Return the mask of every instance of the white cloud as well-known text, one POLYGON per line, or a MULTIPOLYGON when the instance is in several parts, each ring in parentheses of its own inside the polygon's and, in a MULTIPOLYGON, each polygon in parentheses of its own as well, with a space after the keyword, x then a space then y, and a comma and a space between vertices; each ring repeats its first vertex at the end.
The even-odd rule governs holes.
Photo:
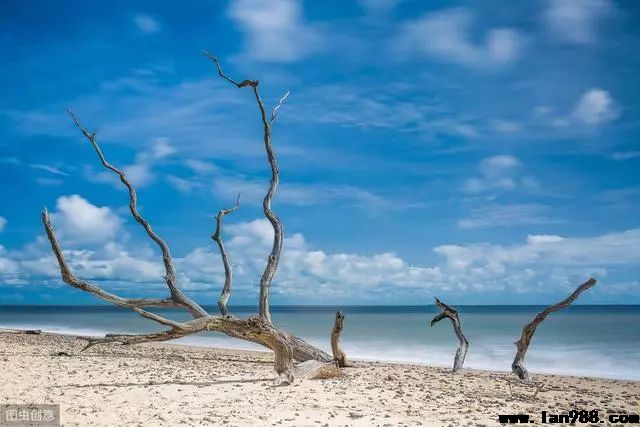
POLYGON ((168 184, 179 191, 183 193, 188 193, 198 187, 199 183, 191 180, 185 179, 171 174, 166 176, 166 180, 168 184))
POLYGON ((214 164, 204 161, 193 159, 188 159, 185 161, 185 165, 194 172, 198 174, 207 174, 215 172, 218 168, 214 164))
POLYGON ((613 5, 611 1, 607 0, 549 0, 548 5, 544 13, 544 20, 548 30, 552 36, 559 40, 577 44, 586 44, 594 42, 596 38, 596 33, 600 20, 610 14, 613 9, 613 5))
MULTIPOLYGON (((402 210, 422 206, 422 203, 394 198, 387 198, 358 187, 343 185, 326 185, 291 183, 282 183, 278 191, 278 203, 293 205, 304 206, 333 203, 339 203, 343 206, 348 206, 362 208, 372 213, 376 213, 385 210, 402 210)), ((212 192, 217 196, 222 196, 232 200, 239 192, 245 202, 251 204, 261 204, 268 187, 267 181, 262 181, 236 176, 224 176, 220 175, 213 180, 212 192)))
MULTIPOLYGON (((150 184, 155 181, 155 176, 152 172, 150 164, 146 162, 142 162, 129 165, 123 167, 123 171, 127 177, 136 187, 141 188, 146 186, 150 184)), ((117 181, 114 176, 114 182, 117 181)), ((119 185, 119 182, 115 185, 119 185)))
POLYGON ((141 32, 149 34, 157 33, 160 29, 160 26, 157 20, 151 16, 146 14, 140 14, 134 17, 134 22, 137 27, 141 32))
POLYGON ((578 120, 589 125, 596 125, 608 122, 616 118, 618 114, 616 106, 613 100, 608 92, 604 90, 596 88, 592 88, 585 92, 578 101, 573 112, 573 116, 578 120))
POLYGON ((458 227, 467 229, 497 227, 507 227, 529 225, 535 225, 556 223, 561 221, 548 217, 548 206, 537 204, 516 204, 512 205, 498 205, 481 207, 472 211, 470 216, 462 219, 458 221, 458 227))
POLYGON ((0 216, 0 231, 1 233, 4 229, 7 223, 7 221, 4 217, 0 216))
MULTIPOLYGON (((161 137, 153 140, 152 144, 143 151, 137 152, 134 164, 125 165, 121 168, 131 183, 138 188, 148 186, 156 181, 156 176, 154 172, 154 167, 167 157, 175 153, 176 149, 170 145, 168 138, 161 137)), ((94 166, 85 166, 84 173, 85 178, 91 182, 110 184, 120 189, 122 185, 116 175, 110 171, 104 170, 96 171, 94 166)))
POLYGON ((511 191, 520 188, 533 188, 537 186, 537 182, 534 177, 522 175, 521 162, 516 157, 509 155, 497 155, 485 159, 480 162, 478 166, 479 175, 470 178, 466 180, 463 186, 463 191, 470 193, 482 193, 492 191, 511 191))
POLYGON ((31 164, 29 165, 31 168, 43 170, 56 175, 64 176, 68 176, 69 174, 63 171, 58 168, 52 166, 41 164, 31 164))
MULTIPOLYGON (((366 254, 348 253, 328 253, 309 244, 301 233, 290 234, 285 238, 282 257, 272 289, 272 293, 303 301, 317 302, 330 298, 334 301, 347 300, 364 302, 378 299, 383 295, 422 297, 444 292, 560 292, 564 288, 571 288, 591 274, 603 279, 618 267, 623 269, 637 265, 640 260, 640 229, 584 238, 549 235, 529 235, 524 243, 509 245, 479 244, 438 246, 433 251, 443 258, 434 265, 412 265, 394 252, 366 254)), ((139 287, 129 287, 131 282, 156 284, 144 287, 145 294, 164 295, 161 258, 146 246, 139 248, 126 248, 120 244, 109 241, 99 243, 91 249, 75 250, 63 242, 66 259, 78 276, 126 289, 128 295, 142 292, 139 287)), ((223 236, 234 268, 234 295, 246 298, 258 294, 257 284, 272 244, 273 230, 265 219, 225 225, 223 236)), ((0 246, 0 282, 6 285, 27 283, 54 284, 60 282, 55 260, 45 239, 41 237, 30 247, 20 251, 8 251, 0 246)), ((212 243, 175 258, 178 280, 186 291, 218 291, 225 277, 216 246, 212 243)), ((602 283, 602 292, 607 291, 607 283, 602 283)), ((625 291, 611 288, 612 293, 625 291)), ((82 227, 89 227, 88 222, 84 221, 82 227)), ((614 284, 622 281, 607 281, 614 284)))
POLYGON ((109 207, 97 207, 78 195, 72 195, 59 197, 56 205, 57 211, 51 214, 54 227, 59 230, 60 238, 64 241, 69 241, 78 243, 90 243, 103 242, 114 239, 121 230, 122 221, 109 207))
POLYGON ((508 28, 494 28, 487 31, 482 42, 475 43, 472 36, 474 16, 469 10, 460 8, 439 11, 430 13, 416 20, 403 24, 401 34, 395 43, 399 50, 405 54, 415 52, 447 61, 467 66, 481 68, 501 66, 512 62, 517 59, 523 46, 523 37, 516 30, 508 28))
POLYGON ((578 238, 544 235, 530 235, 524 244, 508 246, 485 244, 480 244, 463 246, 457 245, 445 245, 435 248, 436 252, 446 257, 448 264, 462 268, 483 268, 500 266, 504 268, 511 266, 543 265, 547 268, 557 266, 587 267, 591 268, 621 265, 632 265, 640 262, 640 251, 636 250, 640 242, 640 228, 628 231, 611 233, 594 237, 578 238))
POLYGON ((229 15, 242 29, 247 36, 246 53, 252 59, 277 62, 294 62, 323 48, 323 40, 318 29, 304 20, 301 2, 296 0, 236 0, 230 3, 229 15))

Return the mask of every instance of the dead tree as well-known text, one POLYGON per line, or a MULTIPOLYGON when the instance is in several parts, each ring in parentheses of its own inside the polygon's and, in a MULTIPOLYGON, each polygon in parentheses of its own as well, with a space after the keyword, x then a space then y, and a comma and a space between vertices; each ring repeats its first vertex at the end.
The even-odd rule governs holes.
POLYGON ((178 286, 168 245, 151 227, 149 223, 138 211, 136 190, 122 171, 107 161, 96 140, 96 134, 85 129, 72 111, 68 110, 75 124, 94 149, 102 165, 117 175, 129 194, 129 206, 132 216, 161 251, 164 270, 164 278, 170 294, 164 298, 127 298, 106 291, 98 286, 76 277, 67 264, 64 253, 58 241, 47 210, 42 211, 42 221, 48 238, 60 269, 62 280, 71 286, 90 293, 103 300, 118 306, 132 309, 142 317, 156 322, 166 327, 163 331, 147 334, 109 334, 100 338, 86 337, 88 343, 81 351, 102 343, 118 343, 124 345, 169 340, 204 331, 217 331, 233 337, 257 343, 273 350, 275 358, 275 370, 278 375, 276 384, 289 384, 296 380, 310 378, 327 377, 339 375, 337 364, 328 353, 272 325, 269 309, 269 288, 280 259, 283 237, 282 224, 271 208, 271 202, 278 188, 279 172, 276 157, 271 144, 271 129, 278 111, 288 94, 282 97, 268 118, 259 92, 257 80, 245 80, 238 83, 224 74, 217 59, 204 51, 204 54, 215 63, 219 76, 239 88, 250 87, 258 106, 263 126, 265 147, 272 174, 268 191, 263 202, 263 212, 274 228, 274 242, 260 285, 260 294, 258 315, 243 320, 229 315, 226 306, 231 291, 232 271, 222 240, 221 223, 223 217, 239 207, 239 199, 234 207, 220 211, 217 217, 216 231, 212 237, 219 247, 225 268, 225 282, 219 303, 222 316, 211 315, 197 303, 184 294, 178 286), (184 322, 177 322, 152 312, 148 308, 169 307, 182 308, 190 313, 194 319, 184 322))
POLYGON ((225 248, 221 237, 222 225, 222 218, 238 209, 240 202, 240 195, 238 195, 236 203, 233 207, 220 210, 216 218, 216 228, 215 232, 211 237, 218 245, 221 255, 225 272, 225 282, 218 302, 218 306, 222 315, 227 316, 228 314, 227 303, 230 297, 232 280, 232 268, 225 248))
POLYGON ((545 308, 542 312, 538 313, 534 319, 523 328, 521 338, 515 343, 517 350, 512 365, 512 371, 522 380, 530 381, 531 377, 523 362, 532 338, 539 324, 543 322, 548 315, 554 312, 567 307, 575 301, 579 297, 581 293, 592 287, 596 284, 596 280, 591 278, 579 286, 570 296, 558 303, 545 308))
POLYGON ((468 350, 469 342, 463 334, 461 328, 461 323, 459 318, 458 311, 442 302, 437 298, 435 298, 436 306, 442 310, 442 311, 431 320, 430 325, 432 327, 436 323, 445 318, 449 318, 453 326, 456 335, 459 341, 459 345, 455 355, 454 361, 453 372, 456 372, 462 368, 468 350))
POLYGON ((349 367, 350 365, 347 359, 346 353, 340 348, 339 343, 341 333, 343 328, 343 324, 345 316, 341 311, 336 311, 335 321, 331 335, 331 346, 332 350, 333 358, 337 363, 339 367, 349 367))

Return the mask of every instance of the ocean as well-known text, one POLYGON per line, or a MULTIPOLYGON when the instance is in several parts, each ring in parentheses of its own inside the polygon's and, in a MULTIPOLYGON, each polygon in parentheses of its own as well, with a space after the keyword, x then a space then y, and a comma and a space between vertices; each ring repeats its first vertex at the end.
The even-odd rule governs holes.
MULTIPOLYGON (((526 357, 525 364, 532 374, 542 373, 640 380, 640 306, 610 306, 576 305, 550 315, 538 328, 526 357)), ((423 364, 445 367, 451 367, 458 342, 447 318, 430 328, 429 323, 438 310, 434 306, 339 306, 346 316, 341 343, 349 358, 423 364)), ((132 311, 111 306, 0 306, 0 327, 41 330, 68 334, 99 335, 106 333, 138 333, 159 330, 161 326, 139 317, 132 311)), ((522 327, 544 308, 540 306, 459 306, 464 334, 471 341, 464 368, 509 371, 515 350, 514 342, 519 338, 522 327)), ((272 306, 272 316, 275 324, 330 352, 329 337, 337 307, 321 306, 272 306)), ((262 347, 217 333, 203 333, 171 342, 198 346, 263 350, 262 347)), ((232 315, 246 317, 256 313, 255 307, 229 307, 232 315)), ((162 309, 156 311, 178 320, 187 320, 188 316, 180 310, 162 309)), ((211 313, 217 313, 217 308, 205 307, 211 313)))

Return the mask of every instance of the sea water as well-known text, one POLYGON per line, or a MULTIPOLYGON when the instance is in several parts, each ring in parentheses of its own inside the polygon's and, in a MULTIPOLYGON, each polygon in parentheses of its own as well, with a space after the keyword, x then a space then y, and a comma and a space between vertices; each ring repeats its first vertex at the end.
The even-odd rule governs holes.
MULTIPOLYGON (((423 364, 446 367, 451 366, 458 342, 447 318, 430 328, 429 322, 437 312, 436 306, 272 306, 273 323, 330 352, 329 338, 336 310, 341 309, 346 316, 341 345, 350 358, 423 364)), ((610 306, 576 305, 552 314, 538 327, 525 360, 526 367, 533 373, 544 373, 640 380, 640 306, 610 306)), ((161 330, 161 326, 149 320, 141 318, 130 310, 109 306, 0 306, 0 327, 38 329, 66 334, 99 335, 106 333, 140 333, 161 330)), ((545 307, 535 306, 459 306, 464 333, 470 342, 465 368, 508 371, 515 352, 514 342, 519 338, 523 326, 545 307)), ((260 346, 217 333, 202 333, 171 342, 198 346, 263 350, 260 346)), ((239 318, 255 314, 255 307, 230 307, 230 312, 239 318)), ((180 310, 160 309, 159 313, 178 320, 187 320, 189 316, 180 310)), ((212 314, 217 312, 217 307, 206 307, 212 314)))

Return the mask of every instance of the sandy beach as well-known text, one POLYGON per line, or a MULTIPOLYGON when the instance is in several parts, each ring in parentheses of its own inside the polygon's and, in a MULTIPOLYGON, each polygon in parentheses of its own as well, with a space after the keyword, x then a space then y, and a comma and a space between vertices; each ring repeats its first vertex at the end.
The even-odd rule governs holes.
POLYGON ((534 398, 537 386, 522 386, 511 373, 466 370, 454 375, 447 369, 405 364, 357 362, 356 367, 345 369, 343 378, 306 381, 286 387, 272 387, 271 382, 275 376, 270 353, 188 347, 168 344, 146 344, 127 347, 115 345, 97 346, 78 356, 84 342, 74 337, 43 333, 39 335, 0 333, 0 364, 3 379, 0 383, 1 403, 45 403, 60 404, 62 425, 141 426, 212 425, 246 426, 263 425, 319 426, 370 426, 421 425, 427 426, 498 425, 498 414, 529 414, 537 424, 542 410, 558 414, 572 409, 599 410, 602 418, 608 413, 639 413, 640 382, 544 375, 535 375, 535 382, 544 386, 534 398))

